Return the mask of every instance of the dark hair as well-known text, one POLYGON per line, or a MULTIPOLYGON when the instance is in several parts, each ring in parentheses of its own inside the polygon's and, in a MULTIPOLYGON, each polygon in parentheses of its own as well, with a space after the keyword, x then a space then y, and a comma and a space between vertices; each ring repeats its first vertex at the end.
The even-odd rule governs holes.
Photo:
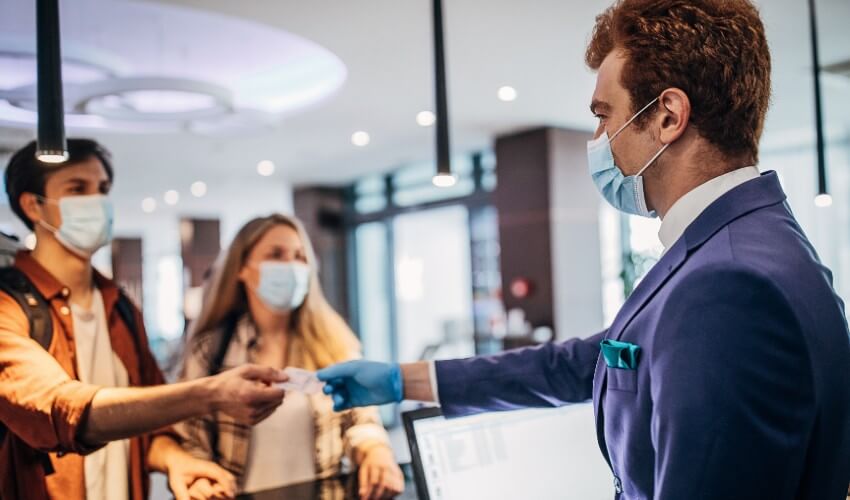
POLYGON ((20 204, 20 196, 24 193, 31 193, 44 196, 46 181, 53 173, 66 167, 74 165, 94 157, 100 160, 110 181, 114 180, 110 153, 94 140, 79 138, 68 138, 67 143, 69 159, 61 164, 50 164, 39 161, 36 157, 36 142, 32 141, 13 155, 10 160, 4 174, 5 187, 11 208, 30 230, 35 227, 24 212, 20 204))
MULTIPOLYGON (((598 17, 586 54, 586 64, 596 70, 608 54, 618 49, 623 51, 626 58, 620 81, 630 94, 634 113, 667 88, 678 88, 688 94, 692 107, 691 122, 701 136, 729 157, 747 156, 754 164, 758 159, 758 145, 770 99, 771 59, 763 25, 756 7, 748 0, 619 0, 598 17)), ((640 116, 635 122, 640 128, 652 117, 651 113, 640 116)))

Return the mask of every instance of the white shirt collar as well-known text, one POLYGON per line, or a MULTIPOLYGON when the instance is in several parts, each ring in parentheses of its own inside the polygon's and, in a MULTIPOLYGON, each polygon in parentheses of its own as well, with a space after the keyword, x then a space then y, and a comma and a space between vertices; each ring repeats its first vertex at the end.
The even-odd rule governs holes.
POLYGON ((710 180, 691 190, 674 203, 667 213, 662 221, 658 236, 666 251, 680 238, 690 224, 709 206, 723 195, 732 189, 748 181, 760 177, 758 167, 750 166, 734 170, 710 180))

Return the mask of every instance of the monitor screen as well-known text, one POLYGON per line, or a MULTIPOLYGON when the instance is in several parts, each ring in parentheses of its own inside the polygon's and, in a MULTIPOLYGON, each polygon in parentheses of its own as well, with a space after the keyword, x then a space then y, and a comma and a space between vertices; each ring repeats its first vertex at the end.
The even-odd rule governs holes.
POLYGON ((421 470, 430 500, 456 500, 474 498, 503 499, 531 498, 540 499, 610 500, 614 494, 612 475, 597 445, 592 404, 582 404, 553 409, 532 409, 484 414, 448 420, 440 415, 413 419, 411 423, 417 449, 421 470))

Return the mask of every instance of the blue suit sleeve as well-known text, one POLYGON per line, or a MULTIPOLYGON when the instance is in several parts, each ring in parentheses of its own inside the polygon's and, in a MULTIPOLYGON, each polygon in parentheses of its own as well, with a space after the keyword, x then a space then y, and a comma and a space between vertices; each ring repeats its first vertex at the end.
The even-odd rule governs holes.
POLYGON ((438 389, 443 414, 449 418, 488 411, 509 410, 530 407, 552 407, 589 400, 592 396, 593 377, 600 349, 599 344, 604 337, 603 332, 586 339, 573 339, 560 343, 549 343, 539 346, 517 349, 491 356, 483 356, 460 360, 436 361, 436 370, 438 389))
POLYGON ((655 499, 676 499, 789 498, 787 492, 797 491, 800 470, 804 459, 808 433, 813 423, 813 384, 808 354, 800 326, 792 308, 780 290, 768 279, 746 269, 710 267, 693 273, 673 289, 663 311, 651 352, 652 441, 656 451, 655 472, 655 499))

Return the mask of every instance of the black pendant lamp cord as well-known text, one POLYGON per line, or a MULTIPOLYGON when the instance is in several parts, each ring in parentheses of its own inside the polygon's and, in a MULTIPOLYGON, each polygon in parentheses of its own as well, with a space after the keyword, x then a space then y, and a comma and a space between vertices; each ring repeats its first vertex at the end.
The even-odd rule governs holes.
POLYGON ((810 29, 812 53, 814 88, 815 125, 816 135, 817 170, 818 180, 818 194, 827 194, 826 164, 821 91, 820 76, 820 68, 815 4, 815 0, 808 0, 810 19, 810 29))
POLYGON ((451 175, 450 156, 449 124, 447 98, 446 77, 443 31, 442 0, 433 0, 433 21, 435 88, 436 122, 437 175, 451 175))
POLYGON ((67 147, 65 134, 61 66, 61 57, 59 11, 58 0, 37 0, 36 7, 37 29, 37 94, 38 116, 38 141, 37 156, 45 161, 60 162, 67 158, 67 147))

